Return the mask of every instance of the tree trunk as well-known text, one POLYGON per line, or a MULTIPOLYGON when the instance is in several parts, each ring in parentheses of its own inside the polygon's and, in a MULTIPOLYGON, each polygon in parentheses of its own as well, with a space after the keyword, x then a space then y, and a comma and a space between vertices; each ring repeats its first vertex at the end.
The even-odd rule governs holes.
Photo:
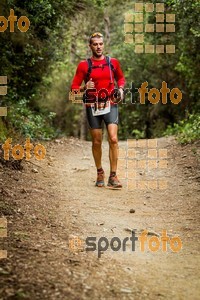
POLYGON ((110 51, 110 22, 109 17, 106 13, 104 16, 104 21, 105 35, 106 47, 108 54, 110 51))

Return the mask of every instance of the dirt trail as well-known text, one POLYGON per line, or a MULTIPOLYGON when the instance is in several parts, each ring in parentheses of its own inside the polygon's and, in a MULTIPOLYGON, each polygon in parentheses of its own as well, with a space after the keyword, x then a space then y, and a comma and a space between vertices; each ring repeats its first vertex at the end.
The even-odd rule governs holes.
MULTIPOLYGON (((125 187, 125 180, 123 180, 124 188, 118 191, 94 187, 94 181, 96 176, 93 160, 91 156, 91 143, 72 139, 63 139, 48 144, 48 157, 42 162, 33 161, 25 164, 23 172, 4 170, 2 196, 5 204, 12 203, 14 208, 11 212, 5 206, 3 213, 7 216, 9 236, 7 240, 8 260, 0 260, 0 275, 2 279, 0 285, 0 299, 137 299, 200 299, 199 242, 199 193, 200 189, 198 184, 199 174, 197 169, 198 145, 185 147, 178 146, 173 138, 163 138, 158 140, 159 149, 168 149, 168 167, 160 170, 151 169, 148 173, 139 169, 139 179, 144 180, 147 176, 155 181, 157 174, 168 181, 167 189, 129 189, 125 187), (145 243, 145 252, 140 252, 139 241, 135 243, 135 251, 131 250, 132 245, 130 240, 132 228, 136 231, 137 238, 145 228, 149 231, 148 239, 155 235, 159 238, 162 230, 166 230, 170 238, 174 236, 179 236, 182 242, 183 248, 177 253, 172 252, 168 243, 168 249, 165 253, 160 249, 156 252, 149 251, 145 243), (107 250, 98 257, 97 251, 77 251, 69 241, 73 241, 74 236, 84 241, 88 237, 97 237, 96 245, 100 237, 107 237, 109 243, 113 237, 117 237, 121 240, 128 238, 126 251, 112 251, 109 246, 107 250), (130 209, 134 209, 135 213, 130 213, 130 209)), ((103 148, 103 166, 107 175, 109 170, 108 151, 108 145, 104 141, 103 148)), ((137 158, 140 162, 146 160, 146 153, 140 151, 137 158)), ((120 142, 120 154, 123 158, 123 150, 127 146, 125 142, 120 142)), ((119 174, 123 177, 123 166, 119 174)))

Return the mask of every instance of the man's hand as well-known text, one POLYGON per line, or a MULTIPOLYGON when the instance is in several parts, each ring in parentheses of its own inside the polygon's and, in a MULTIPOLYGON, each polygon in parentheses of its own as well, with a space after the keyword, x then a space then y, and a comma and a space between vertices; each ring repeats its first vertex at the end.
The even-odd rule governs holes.
POLYGON ((124 99, 124 92, 123 88, 120 87, 118 91, 119 91, 120 97, 122 102, 124 99))
POLYGON ((116 88, 112 91, 112 95, 111 99, 112 99, 111 101, 116 104, 119 103, 119 102, 124 100, 124 91, 122 87, 118 87, 120 88, 116 88))
POLYGON ((90 89, 95 87, 95 85, 93 81, 92 82, 92 78, 90 78, 90 80, 86 83, 85 88, 86 89, 90 89))

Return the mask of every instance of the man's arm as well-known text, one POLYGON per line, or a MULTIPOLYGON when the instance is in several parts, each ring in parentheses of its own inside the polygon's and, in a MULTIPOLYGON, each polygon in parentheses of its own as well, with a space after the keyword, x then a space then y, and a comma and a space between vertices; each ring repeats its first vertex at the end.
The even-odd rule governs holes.
POLYGON ((119 91, 120 99, 123 100, 124 98, 124 93, 125 79, 122 69, 121 69, 119 61, 117 59, 113 59, 115 60, 115 80, 116 80, 119 91))
POLYGON ((118 88, 122 88, 123 89, 125 85, 125 78, 119 62, 117 59, 116 61, 115 76, 118 87, 118 88))
POLYGON ((84 87, 81 87, 81 85, 85 77, 86 73, 86 69, 85 62, 83 61, 81 62, 80 62, 78 66, 74 77, 72 81, 71 87, 71 91, 72 90, 76 89, 82 91, 84 90, 84 87))

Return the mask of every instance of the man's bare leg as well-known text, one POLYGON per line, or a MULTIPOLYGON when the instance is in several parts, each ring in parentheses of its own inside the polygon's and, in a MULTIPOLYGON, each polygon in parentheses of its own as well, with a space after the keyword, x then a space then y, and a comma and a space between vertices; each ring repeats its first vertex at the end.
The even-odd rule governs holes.
POLYGON ((102 129, 91 129, 90 131, 92 139, 92 151, 95 163, 97 169, 100 169, 102 166, 101 160, 102 156, 102 129))
POLYGON ((109 149, 110 167, 110 176, 108 182, 108 187, 110 188, 117 189, 121 189, 122 187, 122 185, 118 179, 116 175, 118 158, 119 149, 118 148, 118 135, 117 137, 118 130, 118 126, 115 124, 109 124, 107 128, 108 132, 109 149))
POLYGON ((109 149, 110 168, 110 172, 116 172, 117 170, 118 151, 118 136, 117 138, 118 126, 115 124, 109 124, 107 128, 108 129, 108 133, 109 149))
POLYGON ((102 187, 105 185, 104 180, 105 175, 102 166, 101 157, 102 159, 102 129, 91 129, 92 143, 92 150, 95 163, 97 170, 97 177, 96 184, 94 184, 98 187, 102 187))

